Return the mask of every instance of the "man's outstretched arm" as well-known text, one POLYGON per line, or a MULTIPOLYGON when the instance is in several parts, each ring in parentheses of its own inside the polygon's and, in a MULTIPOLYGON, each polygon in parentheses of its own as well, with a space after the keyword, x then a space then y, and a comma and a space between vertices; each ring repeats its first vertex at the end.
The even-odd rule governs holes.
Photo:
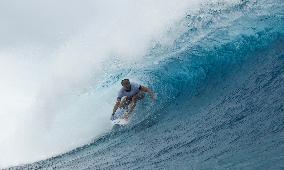
POLYGON ((118 100, 115 105, 113 109, 113 111, 112 115, 114 115, 114 114, 120 105, 120 101, 118 100))

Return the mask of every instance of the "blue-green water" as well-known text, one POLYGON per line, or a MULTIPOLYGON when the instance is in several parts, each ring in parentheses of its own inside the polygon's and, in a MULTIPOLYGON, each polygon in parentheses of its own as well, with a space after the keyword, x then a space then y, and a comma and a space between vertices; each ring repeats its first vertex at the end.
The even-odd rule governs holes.
POLYGON ((205 4, 197 13, 189 13, 175 25, 184 28, 184 32, 176 39, 174 45, 166 47, 158 44, 150 50, 145 58, 145 66, 119 70, 115 76, 111 75, 105 84, 129 76, 142 80, 158 94, 158 101, 154 106, 149 98, 138 104, 135 114, 131 123, 125 127, 114 127, 112 131, 94 140, 94 142, 53 158, 13 168, 40 169, 179 169, 284 169, 284 162, 284 84, 284 2, 279 0, 269 1, 241 1, 237 4, 230 6, 226 6, 221 3, 205 4), (155 58, 159 58, 158 62, 150 62, 155 58))

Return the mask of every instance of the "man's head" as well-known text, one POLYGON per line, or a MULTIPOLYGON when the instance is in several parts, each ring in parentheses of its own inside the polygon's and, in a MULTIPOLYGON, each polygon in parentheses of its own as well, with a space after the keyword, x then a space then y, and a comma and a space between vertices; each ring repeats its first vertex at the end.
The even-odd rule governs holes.
POLYGON ((126 90, 130 90, 131 88, 131 87, 129 79, 124 79, 121 81, 121 84, 126 90))

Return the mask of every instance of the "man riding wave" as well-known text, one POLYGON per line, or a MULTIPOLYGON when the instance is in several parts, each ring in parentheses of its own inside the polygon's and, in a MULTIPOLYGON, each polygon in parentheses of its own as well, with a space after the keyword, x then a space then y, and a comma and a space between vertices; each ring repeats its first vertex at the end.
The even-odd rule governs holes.
POLYGON ((130 82, 129 79, 124 79, 121 81, 121 85, 123 86, 120 90, 118 94, 117 100, 115 106, 114 105, 112 116, 113 116, 118 108, 127 108, 128 106, 130 107, 128 111, 125 115, 126 118, 132 113, 136 105, 137 101, 143 99, 146 91, 146 93, 149 93, 154 102, 156 99, 156 97, 154 93, 148 88, 144 86, 138 84, 134 82, 130 82))

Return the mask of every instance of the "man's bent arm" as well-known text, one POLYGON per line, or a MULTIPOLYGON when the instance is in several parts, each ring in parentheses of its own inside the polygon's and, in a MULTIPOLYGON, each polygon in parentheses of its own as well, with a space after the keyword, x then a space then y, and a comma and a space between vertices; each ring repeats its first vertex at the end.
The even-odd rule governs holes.
POLYGON ((156 100, 156 96, 155 95, 150 89, 146 87, 141 85, 141 91, 146 92, 150 94, 153 100, 156 100))

